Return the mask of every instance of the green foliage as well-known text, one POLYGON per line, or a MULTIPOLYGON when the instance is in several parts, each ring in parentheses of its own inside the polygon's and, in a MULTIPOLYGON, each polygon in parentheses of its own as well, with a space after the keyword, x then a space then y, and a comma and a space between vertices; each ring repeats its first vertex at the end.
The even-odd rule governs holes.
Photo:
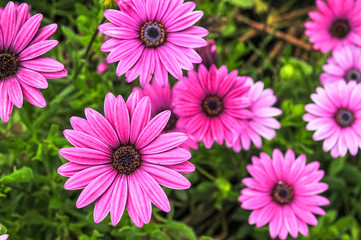
MULTIPOLYGON (((261 23, 266 22, 268 12, 278 15, 298 9, 301 1, 229 0, 197 0, 197 9, 203 10, 205 14, 200 23, 211 31, 208 38, 214 38, 218 47, 219 65, 227 65, 229 70, 237 69, 241 75, 247 75, 264 82, 266 87, 272 88, 278 98, 277 106, 284 112, 278 119, 282 126, 273 141, 264 140, 262 150, 252 146, 250 151, 237 153, 223 146, 214 145, 213 149, 206 149, 201 145, 198 151, 193 151, 191 162, 196 165, 197 171, 186 176, 192 183, 190 190, 176 191, 165 189, 173 210, 166 214, 154 207, 152 221, 141 229, 134 226, 126 212, 117 226, 112 226, 109 217, 97 225, 93 220, 93 204, 83 209, 76 209, 75 202, 81 191, 66 191, 63 186, 67 178, 57 175, 57 168, 67 162, 58 155, 59 148, 71 146, 63 136, 62 131, 70 128, 70 116, 84 117, 84 109, 89 106, 103 113, 104 96, 109 92, 127 97, 134 86, 139 86, 138 82, 127 84, 123 78, 115 75, 116 64, 112 64, 106 73, 98 75, 96 69, 98 64, 105 61, 106 55, 99 50, 105 36, 97 36, 86 58, 84 56, 95 31, 102 20, 104 10, 99 0, 29 0, 33 13, 40 12, 44 14, 43 25, 58 22, 58 29, 53 38, 61 43, 47 55, 64 63, 69 73, 68 78, 49 80, 49 88, 42 91, 47 102, 47 107, 41 110, 25 102, 23 109, 15 109, 9 122, 0 124, 0 213, 1 233, 9 233, 12 240, 50 240, 77 239, 84 240, 117 239, 178 240, 193 239, 207 240, 216 239, 269 239, 268 227, 257 228, 248 224, 249 211, 241 209, 237 200, 240 190, 245 187, 240 180, 248 175, 246 168, 252 158, 262 151, 270 154, 275 147, 284 152, 291 147, 297 155, 306 154, 308 161, 319 160, 325 173, 323 181, 329 184, 329 190, 324 194, 332 203, 325 208, 327 215, 318 217, 319 224, 310 228, 310 235, 299 239, 360 239, 361 199, 361 156, 332 159, 329 153, 322 152, 322 143, 313 141, 311 132, 306 131, 303 119, 305 105, 311 102, 310 95, 319 84, 319 76, 328 56, 306 50, 306 59, 295 56, 299 48, 283 41, 282 48, 275 57, 270 54, 279 40, 272 34, 260 33, 241 42, 240 38, 251 31, 250 27, 239 21, 234 14, 238 12, 261 23)), ((286 32, 285 22, 272 27, 286 32)), ((304 1, 304 7, 311 6, 314 1, 304 1)), ((5 1, 1 0, 0 5, 4 7, 5 1)))

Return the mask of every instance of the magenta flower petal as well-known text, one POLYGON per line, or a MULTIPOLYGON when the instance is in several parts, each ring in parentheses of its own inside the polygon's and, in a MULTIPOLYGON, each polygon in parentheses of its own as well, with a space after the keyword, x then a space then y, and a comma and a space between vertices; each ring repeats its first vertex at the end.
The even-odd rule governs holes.
POLYGON ((155 179, 159 184, 164 186, 167 187, 175 189, 187 189, 189 188, 191 184, 190 183, 187 179, 177 172, 170 169, 169 168, 158 165, 150 164, 143 164, 143 168, 141 168, 145 171, 155 179))
POLYGON ((261 227, 269 223, 269 231, 272 238, 279 236, 280 239, 286 239, 288 234, 297 239, 298 232, 304 235, 308 233, 308 229, 307 224, 313 225, 317 225, 317 218, 312 214, 324 214, 324 211, 317 206, 325 206, 330 202, 325 198, 317 195, 327 190, 329 185, 319 182, 324 175, 323 171, 318 171, 319 163, 315 161, 305 166, 306 160, 304 154, 296 159, 293 151, 289 149, 284 157, 279 150, 274 149, 272 159, 264 153, 261 154, 260 158, 252 157, 252 165, 248 165, 247 169, 253 178, 245 178, 241 181, 248 187, 241 191, 239 199, 242 203, 241 207, 253 211, 249 217, 249 223, 261 227), (267 173, 265 169, 273 169, 267 173))
POLYGON ((192 157, 191 156, 190 152, 185 149, 181 148, 174 148, 176 149, 169 150, 169 151, 156 154, 144 155, 142 160, 152 163, 160 165, 172 165, 179 164, 188 160, 192 157))
POLYGON ((39 29, 34 38, 30 43, 29 45, 32 45, 42 41, 46 40, 52 35, 56 32, 57 28, 57 24, 51 24, 46 26, 45 26, 39 29))
POLYGON ((127 177, 124 175, 118 175, 113 185, 115 186, 113 192, 110 202, 111 221, 114 226, 119 222, 122 216, 127 202, 128 192, 128 186, 127 177))
POLYGON ((42 14, 36 14, 26 21, 19 31, 13 43, 14 53, 18 53, 22 51, 30 42, 33 38, 37 32, 38 30, 43 17, 42 14))
POLYGON ((43 72, 53 72, 60 71, 64 69, 64 65, 57 61, 53 59, 45 57, 41 58, 39 58, 22 62, 19 64, 22 66, 28 68, 32 70, 43 72))
POLYGON ((16 7, 13 2, 9 2, 6 6, 2 15, 1 22, 1 26, 3 34, 4 48, 7 49, 9 48, 12 42, 16 35, 15 31, 16 25, 16 7))
POLYGON ((131 121, 130 138, 130 142, 134 144, 136 141, 143 128, 147 125, 151 117, 151 106, 149 98, 145 97, 140 101, 135 109, 134 114, 131 121))
POLYGON ((20 84, 19 83, 15 78, 9 78, 6 82, 8 90, 8 93, 10 100, 16 107, 21 108, 23 103, 23 95, 20 84))
POLYGON ((110 123, 99 113, 92 109, 89 108, 85 109, 85 114, 89 123, 93 129, 98 135, 107 145, 113 147, 111 148, 115 148, 118 147, 120 143, 118 139, 117 135, 114 129, 110 123))
POLYGON ((199 11, 192 12, 197 4, 192 2, 151 0, 146 2, 138 1, 124 4, 120 2, 119 6, 122 11, 106 10, 103 15, 112 23, 106 23, 99 26, 99 30, 108 36, 113 38, 101 46, 102 51, 111 52, 108 57, 108 62, 119 62, 116 72, 118 76, 125 74, 128 82, 134 81, 140 74, 140 81, 142 86, 148 84, 153 73, 159 85, 164 86, 167 81, 167 71, 179 80, 183 77, 182 69, 192 70, 192 63, 200 62, 189 50, 198 47, 205 46, 206 42, 203 38, 209 32, 201 27, 192 26, 203 16, 203 12, 199 11), (171 42, 174 47, 170 49, 171 42), (121 42, 115 41, 114 39, 121 40, 121 42))
POLYGON ((64 148, 60 150, 59 151, 60 155, 64 157, 66 159, 72 162, 80 164, 93 165, 103 164, 110 163, 110 155, 100 151, 87 148, 64 148))
POLYGON ((75 130, 65 130, 64 135, 74 147, 60 149, 59 154, 71 162, 65 164, 58 169, 59 174, 70 177, 64 187, 69 190, 84 189, 78 198, 76 206, 81 208, 95 201, 94 216, 94 221, 98 223, 104 219, 110 211, 111 223, 115 226, 120 220, 126 208, 135 226, 140 227, 149 222, 152 214, 152 202, 163 211, 170 212, 170 204, 160 185, 176 189, 185 189, 190 187, 190 182, 179 173, 188 173, 194 171, 195 167, 187 161, 191 158, 189 150, 179 147, 187 138, 186 134, 176 132, 163 134, 162 131, 171 115, 170 111, 164 111, 152 119, 151 115, 152 111, 149 97, 144 97, 140 99, 139 92, 133 92, 126 103, 121 96, 115 97, 111 94, 107 94, 104 106, 106 118, 90 108, 85 110, 87 120, 76 117, 71 118, 71 124, 75 130), (163 148, 158 144, 164 144, 163 148))
MULTIPOLYGON (((20 82, 22 89, 24 98, 30 103, 40 108, 44 108, 46 106, 46 102, 45 99, 40 91, 36 88, 30 86, 24 83, 20 82)), ((3 121, 5 121, 4 119, 3 121)))
POLYGON ((77 173, 78 172, 90 167, 90 165, 84 165, 71 162, 69 162, 65 164, 58 168, 58 173, 63 176, 66 177, 70 177, 77 173))
MULTIPOLYGON (((106 191, 96 202, 94 208, 94 214, 93 219, 94 217, 94 222, 97 223, 101 222, 108 214, 111 210, 110 211, 111 205, 111 201, 113 194, 113 193, 116 188, 116 184, 112 184, 106 191)), ((118 175, 114 181, 115 183, 120 176, 119 177, 118 175)))
POLYGON ((146 192, 149 198, 154 204, 156 206, 163 211, 168 212, 170 212, 170 206, 169 201, 166 195, 163 190, 155 180, 149 174, 144 171, 141 170, 137 172, 136 176, 139 182, 143 183, 140 185, 144 192, 146 192))
POLYGON ((85 188, 90 182, 99 176, 113 169, 111 165, 98 165, 96 166, 89 167, 83 170, 78 172, 69 178, 65 184, 64 183, 64 188, 68 190, 76 190, 85 188))
POLYGON ((138 215, 142 222, 146 223, 145 224, 149 223, 151 216, 151 202, 149 198, 143 191, 141 187, 140 180, 140 178, 138 181, 138 174, 132 174, 127 177, 129 189, 129 196, 130 194, 134 205, 137 206, 135 209, 136 214, 138 215))
POLYGON ((169 118, 170 118, 171 112, 167 110, 161 113, 156 116, 144 127, 142 131, 139 135, 135 143, 135 146, 139 149, 140 149, 152 142, 162 131, 168 122, 169 118))
POLYGON ((19 56, 19 60, 24 61, 36 58, 45 53, 49 51, 53 48, 58 44, 58 41, 56 40, 45 40, 32 45, 25 50, 20 53, 19 56))
POLYGON ((17 74, 16 78, 23 83, 24 83, 34 88, 46 89, 48 87, 48 83, 45 78, 44 76, 37 72, 26 68, 19 68, 18 74, 17 74))

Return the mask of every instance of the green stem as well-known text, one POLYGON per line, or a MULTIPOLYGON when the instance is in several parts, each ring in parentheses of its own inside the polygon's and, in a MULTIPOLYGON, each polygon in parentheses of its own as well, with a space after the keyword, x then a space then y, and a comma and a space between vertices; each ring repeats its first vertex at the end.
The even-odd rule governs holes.
POLYGON ((196 165, 196 170, 200 171, 199 172, 210 180, 214 181, 217 179, 214 177, 210 174, 204 169, 197 164, 196 165))

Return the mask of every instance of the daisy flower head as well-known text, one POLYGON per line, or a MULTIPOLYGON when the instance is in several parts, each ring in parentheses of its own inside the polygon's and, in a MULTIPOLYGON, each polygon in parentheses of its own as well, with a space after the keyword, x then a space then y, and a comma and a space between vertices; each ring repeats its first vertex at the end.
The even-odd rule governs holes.
POLYGON ((241 180, 248 187, 241 191, 241 195, 238 199, 241 203, 242 208, 248 210, 253 210, 249 217, 249 224, 256 224, 256 227, 261 227, 269 223, 269 231, 272 238, 279 236, 280 239, 286 239, 289 233, 293 238, 298 238, 298 232, 305 236, 308 236, 308 225, 317 225, 317 220, 314 214, 323 215, 326 213, 318 206, 324 206, 330 204, 327 198, 318 195, 328 189, 328 185, 320 181, 324 175, 324 171, 318 170, 320 165, 317 161, 306 164, 306 155, 301 155, 296 159, 293 150, 288 150, 284 156, 278 149, 274 149, 272 158, 262 152, 259 157, 252 157, 252 165, 248 165, 247 169, 252 177, 241 180))
POLYGON ((325 73, 321 74, 320 79, 323 84, 336 83, 340 81, 344 81, 347 82, 352 81, 356 81, 357 83, 361 82, 361 48, 353 45, 346 45, 348 46, 341 47, 333 51, 333 56, 328 59, 328 63, 322 67, 325 73))
POLYGON ((352 44, 361 46, 361 18, 358 17, 361 10, 361 1, 347 0, 316 0, 318 12, 310 12, 309 17, 313 20, 305 23, 306 30, 305 34, 310 37, 310 42, 312 42, 314 49, 318 49, 322 52, 325 53, 335 49, 341 46, 352 44))
POLYGON ((86 119, 75 117, 71 117, 71 124, 74 130, 65 130, 64 134, 67 139, 74 147, 64 148, 59 151, 60 155, 70 161, 59 168, 58 173, 63 176, 70 177, 63 187, 68 190, 74 190, 83 189, 76 203, 77 208, 82 208, 95 201, 94 220, 97 224, 104 219, 110 211, 111 224, 116 225, 121 218, 125 209, 136 226, 141 227, 150 221, 152 209, 151 203, 166 212, 170 211, 169 201, 160 185, 175 189, 188 189, 191 184, 182 174, 191 172, 195 170, 195 166, 188 162, 191 156, 189 150, 178 147, 187 140, 186 134, 176 132, 163 134, 162 131, 165 127, 171 115, 170 111, 164 111, 151 119, 151 104, 148 97, 140 98, 138 92, 133 92, 125 103, 121 95, 116 98, 110 92, 106 97, 104 105, 105 117, 96 111, 87 107, 85 111, 86 119))
MULTIPOLYGON (((186 133, 184 129, 179 126, 178 121, 179 117, 174 113, 173 100, 173 91, 168 83, 163 87, 160 86, 155 82, 147 85, 142 89, 135 87, 132 91, 138 91, 140 97, 144 96, 148 96, 150 98, 152 109, 152 117, 153 117, 166 110, 171 111, 171 115, 169 120, 166 126, 163 130, 163 132, 182 132, 186 133)), ((197 149, 198 147, 197 143, 192 135, 188 134, 188 140, 182 144, 182 147, 188 147, 193 149, 197 149)))
POLYGON ((46 102, 39 89, 44 89, 48 87, 47 79, 51 79, 65 77, 67 74, 63 64, 53 59, 46 57, 41 57, 41 55, 47 52, 56 46, 59 41, 53 40, 46 40, 56 31, 57 25, 53 24, 40 28, 39 27, 42 20, 42 14, 37 14, 30 17, 29 12, 29 6, 24 3, 17 7, 13 2, 9 2, 6 6, 2 14, 0 21, 0 119, 6 123, 9 119, 13 109, 13 105, 21 109, 23 103, 23 97, 32 104, 41 108, 46 106, 46 102))
POLYGON ((259 148, 262 146, 262 140, 261 136, 268 140, 272 140, 276 135, 275 129, 280 129, 281 125, 274 117, 279 115, 283 112, 281 110, 272 106, 276 103, 277 99, 274 95, 272 89, 264 89, 264 83, 260 81, 254 83, 252 78, 248 78, 249 83, 251 87, 250 91, 248 92, 248 96, 250 103, 249 111, 252 113, 252 117, 248 119, 243 120, 240 128, 239 129, 239 136, 233 146, 233 149, 238 153, 242 148, 242 146, 245 150, 249 150, 252 141, 257 148, 259 148))
POLYGON ((331 156, 335 158, 341 156, 345 156, 348 150, 352 156, 356 155, 361 144, 361 85, 353 81, 348 83, 341 81, 336 84, 329 84, 322 88, 320 87, 316 89, 317 94, 311 94, 311 98, 315 103, 305 105, 306 114, 302 117, 308 123, 305 128, 310 131, 315 131, 312 138, 316 141, 324 140, 323 145, 323 150, 326 152, 331 150, 331 156))
POLYGON ((102 45, 101 50, 105 52, 110 52, 107 58, 108 63, 119 62, 115 73, 119 76, 126 74, 126 81, 133 82, 139 75, 141 86, 147 85, 153 76, 160 86, 164 86, 168 80, 168 72, 177 79, 182 79, 182 69, 189 70, 193 69, 193 63, 201 63, 201 59, 194 49, 207 45, 207 41, 202 38, 209 33, 206 29, 197 26, 193 26, 203 15, 203 11, 193 11, 196 6, 194 2, 187 2, 185 3, 181 0, 139 0, 135 1, 126 1, 127 7, 126 11, 108 10, 104 11, 104 16, 111 22, 99 25, 99 30, 112 38, 102 45))
POLYGON ((208 71, 204 65, 200 65, 198 73, 194 71, 189 71, 188 76, 177 82, 174 88, 174 93, 175 97, 174 104, 174 112, 179 116, 178 125, 190 134, 194 136, 197 141, 203 141, 207 149, 212 146, 214 141, 221 145, 225 139, 227 145, 233 145, 237 132, 239 126, 238 121, 241 119, 246 119, 252 117, 252 113, 247 109, 250 105, 247 95, 250 88, 248 80, 248 77, 238 77, 238 70, 228 73, 227 66, 223 66, 218 70, 214 64, 208 71))
MULTIPOLYGON (((7 240, 9 236, 8 234, 5 234, 0 236, 0 240, 7 240)), ((1 231, 1 227, 0 225, 0 229, 1 231)))

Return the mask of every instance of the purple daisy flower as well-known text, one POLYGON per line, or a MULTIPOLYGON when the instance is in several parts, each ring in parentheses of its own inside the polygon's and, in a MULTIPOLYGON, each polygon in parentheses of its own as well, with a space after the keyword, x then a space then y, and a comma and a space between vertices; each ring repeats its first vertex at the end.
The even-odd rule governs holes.
MULTIPOLYGON (((209 70, 212 65, 216 65, 217 67, 218 58, 217 51, 217 47, 214 40, 213 39, 209 39, 208 41, 207 39, 207 46, 205 46, 201 48, 196 49, 196 52, 201 56, 202 60, 202 64, 209 70)), ((195 64, 195 69, 197 69, 199 65, 200 64, 195 64)))
MULTIPOLYGON (((133 91, 138 91, 141 97, 144 96, 149 96, 152 106, 152 115, 153 117, 166 110, 170 110, 171 114, 170 118, 166 126, 163 130, 163 132, 182 132, 186 133, 184 129, 179 126, 178 121, 179 117, 174 113, 173 108, 174 110, 173 101, 174 101, 173 96, 173 91, 167 83, 165 87, 161 87, 156 83, 152 83, 154 84, 149 84, 145 86, 143 90, 139 88, 134 88, 133 91)), ((188 134, 188 140, 182 144, 182 147, 197 149, 198 147, 197 143, 192 135, 188 134)))
POLYGON ((348 82, 354 80, 352 81, 361 82, 361 48, 351 45, 339 48, 333 51, 333 57, 329 58, 326 65, 322 66, 325 73, 321 74, 320 79, 323 84, 336 83, 342 81, 348 82))
POLYGON ((116 98, 110 92, 106 97, 104 105, 105 117, 96 111, 87 107, 85 111, 86 119, 75 117, 71 118, 71 123, 74 130, 65 130, 64 135, 74 147, 61 149, 60 154, 70 162, 65 164, 58 169, 59 174, 69 178, 64 187, 68 190, 84 189, 80 195, 76 204, 77 208, 82 208, 95 201, 94 220, 97 223, 103 220, 110 211, 111 223, 116 226, 122 216, 125 208, 136 226, 141 227, 150 221, 152 209, 151 202, 166 213, 170 211, 169 201, 160 185, 175 189, 188 189, 191 184, 182 174, 191 172, 195 170, 195 166, 188 162, 191 156, 189 150, 178 147, 189 138, 183 133, 161 133, 167 124, 171 114, 171 111, 164 111, 151 119, 151 105, 149 97, 140 98, 138 92, 133 92, 126 103, 121 95, 116 98))
POLYGON ((252 157, 252 165, 247 165, 247 169, 253 178, 245 178, 241 181, 248 187, 241 191, 241 196, 237 199, 242 203, 241 208, 249 210, 253 210, 249 217, 249 224, 256 224, 256 227, 261 227, 269 223, 269 231, 272 238, 286 239, 289 233, 293 238, 298 238, 298 232, 305 236, 308 236, 308 228, 307 224, 313 225, 317 225, 317 219, 313 214, 324 215, 325 211, 318 206, 324 206, 330 204, 327 198, 317 195, 329 189, 326 183, 319 182, 324 175, 324 171, 318 170, 320 165, 317 161, 306 164, 306 155, 301 155, 296 159, 293 150, 288 150, 284 156, 278 149, 274 149, 272 158, 264 153, 260 153, 260 158, 256 157, 252 157))
POLYGON ((264 89, 264 83, 260 81, 254 83, 252 78, 248 78, 249 83, 252 86, 248 94, 250 105, 249 109, 252 113, 252 117, 250 119, 242 120, 242 126, 239 130, 239 136, 236 141, 233 147, 236 152, 240 151, 242 147, 246 150, 249 150, 252 141, 258 149, 262 146, 262 140, 261 136, 269 140, 273 139, 276 135, 275 129, 280 129, 281 125, 276 119, 272 118, 279 115, 283 112, 280 109, 272 107, 276 102, 278 100, 271 89, 264 89))
POLYGON ((218 70, 214 64, 208 72, 204 65, 199 65, 199 72, 189 71, 188 76, 177 82, 174 88, 174 93, 175 97, 174 104, 174 112, 179 116, 178 125, 196 138, 197 141, 203 141, 207 149, 212 146, 214 141, 221 145, 225 139, 227 146, 232 146, 237 136, 238 130, 240 126, 239 120, 251 118, 253 114, 246 108, 250 107, 250 102, 247 94, 250 88, 248 77, 238 77, 238 70, 228 73, 227 66, 223 66, 218 70))
POLYGON ((306 30, 305 34, 310 37, 310 40, 313 44, 314 49, 318 49, 325 53, 344 45, 354 44, 360 46, 361 44, 361 20, 360 16, 361 8, 361 1, 347 0, 318 0, 316 1, 318 12, 310 12, 309 17, 313 20, 305 23, 306 30))
POLYGON ((348 150, 350 151, 351 155, 355 156, 361 146, 361 85, 353 81, 348 82, 340 81, 336 84, 329 84, 322 88, 316 88, 317 94, 312 94, 311 97, 315 104, 307 104, 305 107, 306 113, 303 118, 307 122, 306 129, 310 131, 316 131, 313 136, 314 141, 324 140, 323 145, 323 150, 326 152, 331 150, 331 156, 334 157, 345 156, 348 150))
POLYGON ((46 40, 56 31, 57 25, 52 24, 39 29, 42 18, 42 14, 37 14, 29 18, 29 6, 25 3, 16 7, 13 2, 9 2, 2 13, 0 25, 0 118, 6 122, 9 120, 14 105, 20 109, 23 104, 23 97, 32 104, 41 108, 46 106, 46 102, 42 94, 38 89, 44 89, 48 87, 47 79, 53 79, 67 76, 67 72, 64 68, 64 65, 53 59, 40 56, 56 46, 59 42, 55 40, 46 40))
POLYGON ((116 72, 119 77, 126 73, 126 80, 132 83, 140 74, 140 82, 143 87, 150 81, 153 75, 160 86, 165 86, 168 80, 168 72, 178 79, 183 78, 182 69, 193 70, 193 63, 200 63, 202 60, 194 49, 207 45, 207 42, 202 38, 208 34, 207 30, 201 27, 193 26, 203 15, 202 11, 193 11, 196 5, 192 2, 183 3, 183 0, 138 0, 136 1, 126 1, 128 7, 126 11, 106 10, 103 15, 112 23, 106 23, 99 26, 99 30, 112 38, 102 45, 101 50, 105 52, 110 52, 107 58, 107 62, 111 63, 119 61, 116 72))

